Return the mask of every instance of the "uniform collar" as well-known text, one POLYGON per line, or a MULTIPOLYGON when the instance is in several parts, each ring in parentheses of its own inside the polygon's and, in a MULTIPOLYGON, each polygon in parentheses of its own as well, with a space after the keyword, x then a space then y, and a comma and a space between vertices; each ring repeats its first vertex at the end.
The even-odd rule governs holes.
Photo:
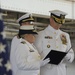
POLYGON ((22 39, 22 41, 25 41, 29 48, 33 49, 34 51, 33 42, 32 44, 27 41, 28 40, 22 39))
POLYGON ((52 27, 53 26, 48 25, 48 30, 55 34, 59 34, 58 33, 60 29, 57 30, 52 27))

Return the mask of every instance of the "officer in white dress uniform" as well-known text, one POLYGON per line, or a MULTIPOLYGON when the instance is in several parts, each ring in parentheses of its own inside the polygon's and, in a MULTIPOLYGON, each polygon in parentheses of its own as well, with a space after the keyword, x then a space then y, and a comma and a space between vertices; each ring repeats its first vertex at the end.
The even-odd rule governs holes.
MULTIPOLYGON (((25 14, 18 19, 17 22, 21 25, 19 26, 26 25, 32 25, 32 23, 34 20, 31 13, 26 13, 28 14, 25 14)), ((17 45, 18 47, 19 42, 20 44, 21 38, 17 37, 19 36, 18 35, 14 36, 14 38, 12 39, 11 46, 11 51, 13 51, 16 47, 17 45)))
MULTIPOLYGON (((49 53, 51 49, 58 51, 66 52, 70 49, 71 45, 70 38, 68 33, 64 32, 59 29, 61 26, 65 21, 65 17, 66 13, 59 10, 52 10, 54 11, 50 11, 51 14, 50 19, 50 25, 48 25, 48 27, 42 31, 39 32, 37 36, 36 34, 36 39, 35 43, 34 43, 40 54, 44 57, 49 53)), ((71 47, 71 49, 60 63, 60 64, 57 65, 51 64, 50 63, 46 65, 41 68, 41 75, 66 75, 66 63, 71 63, 73 61, 74 57, 74 53, 72 49, 71 47)))
POLYGON ((19 36, 21 39, 21 40, 18 44, 18 45, 15 50, 11 52, 10 57, 11 64, 13 75, 40 75, 40 67, 45 65, 51 60, 47 59, 43 61, 41 57, 36 49, 33 44, 33 43, 35 40, 34 34, 37 34, 37 32, 35 32, 33 25, 26 25, 24 26, 20 26, 19 32, 19 36))
MULTIPOLYGON (((25 14, 18 19, 17 22, 21 25, 19 26, 29 25, 33 25, 31 24, 34 20, 31 13, 26 13, 28 14, 25 14)), ((12 55, 19 44, 21 40, 22 39, 18 37, 18 35, 17 35, 15 36, 14 36, 12 40, 11 45, 10 56, 11 54, 10 59, 11 59, 13 55, 12 55)), ((12 62, 14 59, 13 57, 12 62)))

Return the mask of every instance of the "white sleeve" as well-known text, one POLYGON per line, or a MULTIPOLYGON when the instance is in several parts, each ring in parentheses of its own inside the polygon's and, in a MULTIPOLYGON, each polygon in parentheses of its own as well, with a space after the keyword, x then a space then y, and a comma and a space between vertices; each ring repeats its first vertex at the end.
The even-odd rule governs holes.
MULTIPOLYGON (((74 59, 74 52, 72 48, 67 54, 65 57, 66 60, 71 63, 74 59)), ((71 46, 71 43, 69 35, 67 35, 67 43, 68 41, 67 46, 67 50, 69 50, 71 46)))
POLYGON ((36 38, 34 44, 35 45, 37 49, 40 54, 42 53, 43 46, 42 45, 43 41, 42 43, 42 37, 41 33, 37 33, 39 34, 35 36, 36 38))
POLYGON ((15 57, 17 66, 19 69, 32 70, 36 70, 40 68, 40 62, 39 61, 33 62, 31 63, 27 61, 28 54, 27 49, 27 48, 24 44, 20 44, 16 50, 15 53, 15 57))
POLYGON ((16 36, 12 39, 11 46, 11 50, 15 50, 18 45, 19 42, 20 44, 20 39, 16 38, 18 37, 16 36))

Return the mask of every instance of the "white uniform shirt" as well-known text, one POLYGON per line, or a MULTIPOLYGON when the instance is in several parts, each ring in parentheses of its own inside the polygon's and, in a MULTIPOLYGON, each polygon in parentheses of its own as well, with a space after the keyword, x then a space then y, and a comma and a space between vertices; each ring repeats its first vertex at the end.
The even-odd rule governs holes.
POLYGON ((11 63, 13 74, 14 75, 39 75, 40 71, 40 62, 39 62, 41 58, 39 54, 36 49, 31 45, 33 44, 31 44, 25 40, 21 39, 21 41, 18 45, 14 52, 12 54, 12 51, 10 56, 11 56, 10 60, 11 58, 11 63), (12 62, 12 60, 13 60, 13 61, 12 62))
MULTIPOLYGON (((53 29, 50 25, 44 30, 39 32, 37 36, 36 35, 36 39, 35 43, 34 43, 37 48, 39 52, 42 56, 43 57, 45 57, 50 51, 52 49, 59 51, 61 51, 66 52, 68 49, 69 51, 69 49, 71 46, 70 39, 68 34, 60 30, 61 29, 57 30, 53 29), (63 38, 63 34, 66 38, 66 40, 67 42, 62 41, 61 38, 63 38)), ((74 53, 72 49, 71 49, 62 62, 58 65, 48 64, 41 68, 41 75, 66 75, 66 64, 65 66, 66 62, 71 62, 72 62, 74 58, 74 53), (66 59, 68 61, 65 62, 66 59)))

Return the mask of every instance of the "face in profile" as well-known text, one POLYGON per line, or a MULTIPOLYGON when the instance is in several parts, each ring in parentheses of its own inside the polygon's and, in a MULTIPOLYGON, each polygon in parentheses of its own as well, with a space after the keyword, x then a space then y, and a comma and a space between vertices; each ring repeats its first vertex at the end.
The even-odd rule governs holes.
POLYGON ((34 43, 35 39, 35 38, 34 34, 26 34, 25 37, 26 40, 31 43, 34 43))
POLYGON ((55 21, 53 18, 50 18, 50 22, 51 26, 55 29, 58 29, 63 25, 56 22, 55 21))

